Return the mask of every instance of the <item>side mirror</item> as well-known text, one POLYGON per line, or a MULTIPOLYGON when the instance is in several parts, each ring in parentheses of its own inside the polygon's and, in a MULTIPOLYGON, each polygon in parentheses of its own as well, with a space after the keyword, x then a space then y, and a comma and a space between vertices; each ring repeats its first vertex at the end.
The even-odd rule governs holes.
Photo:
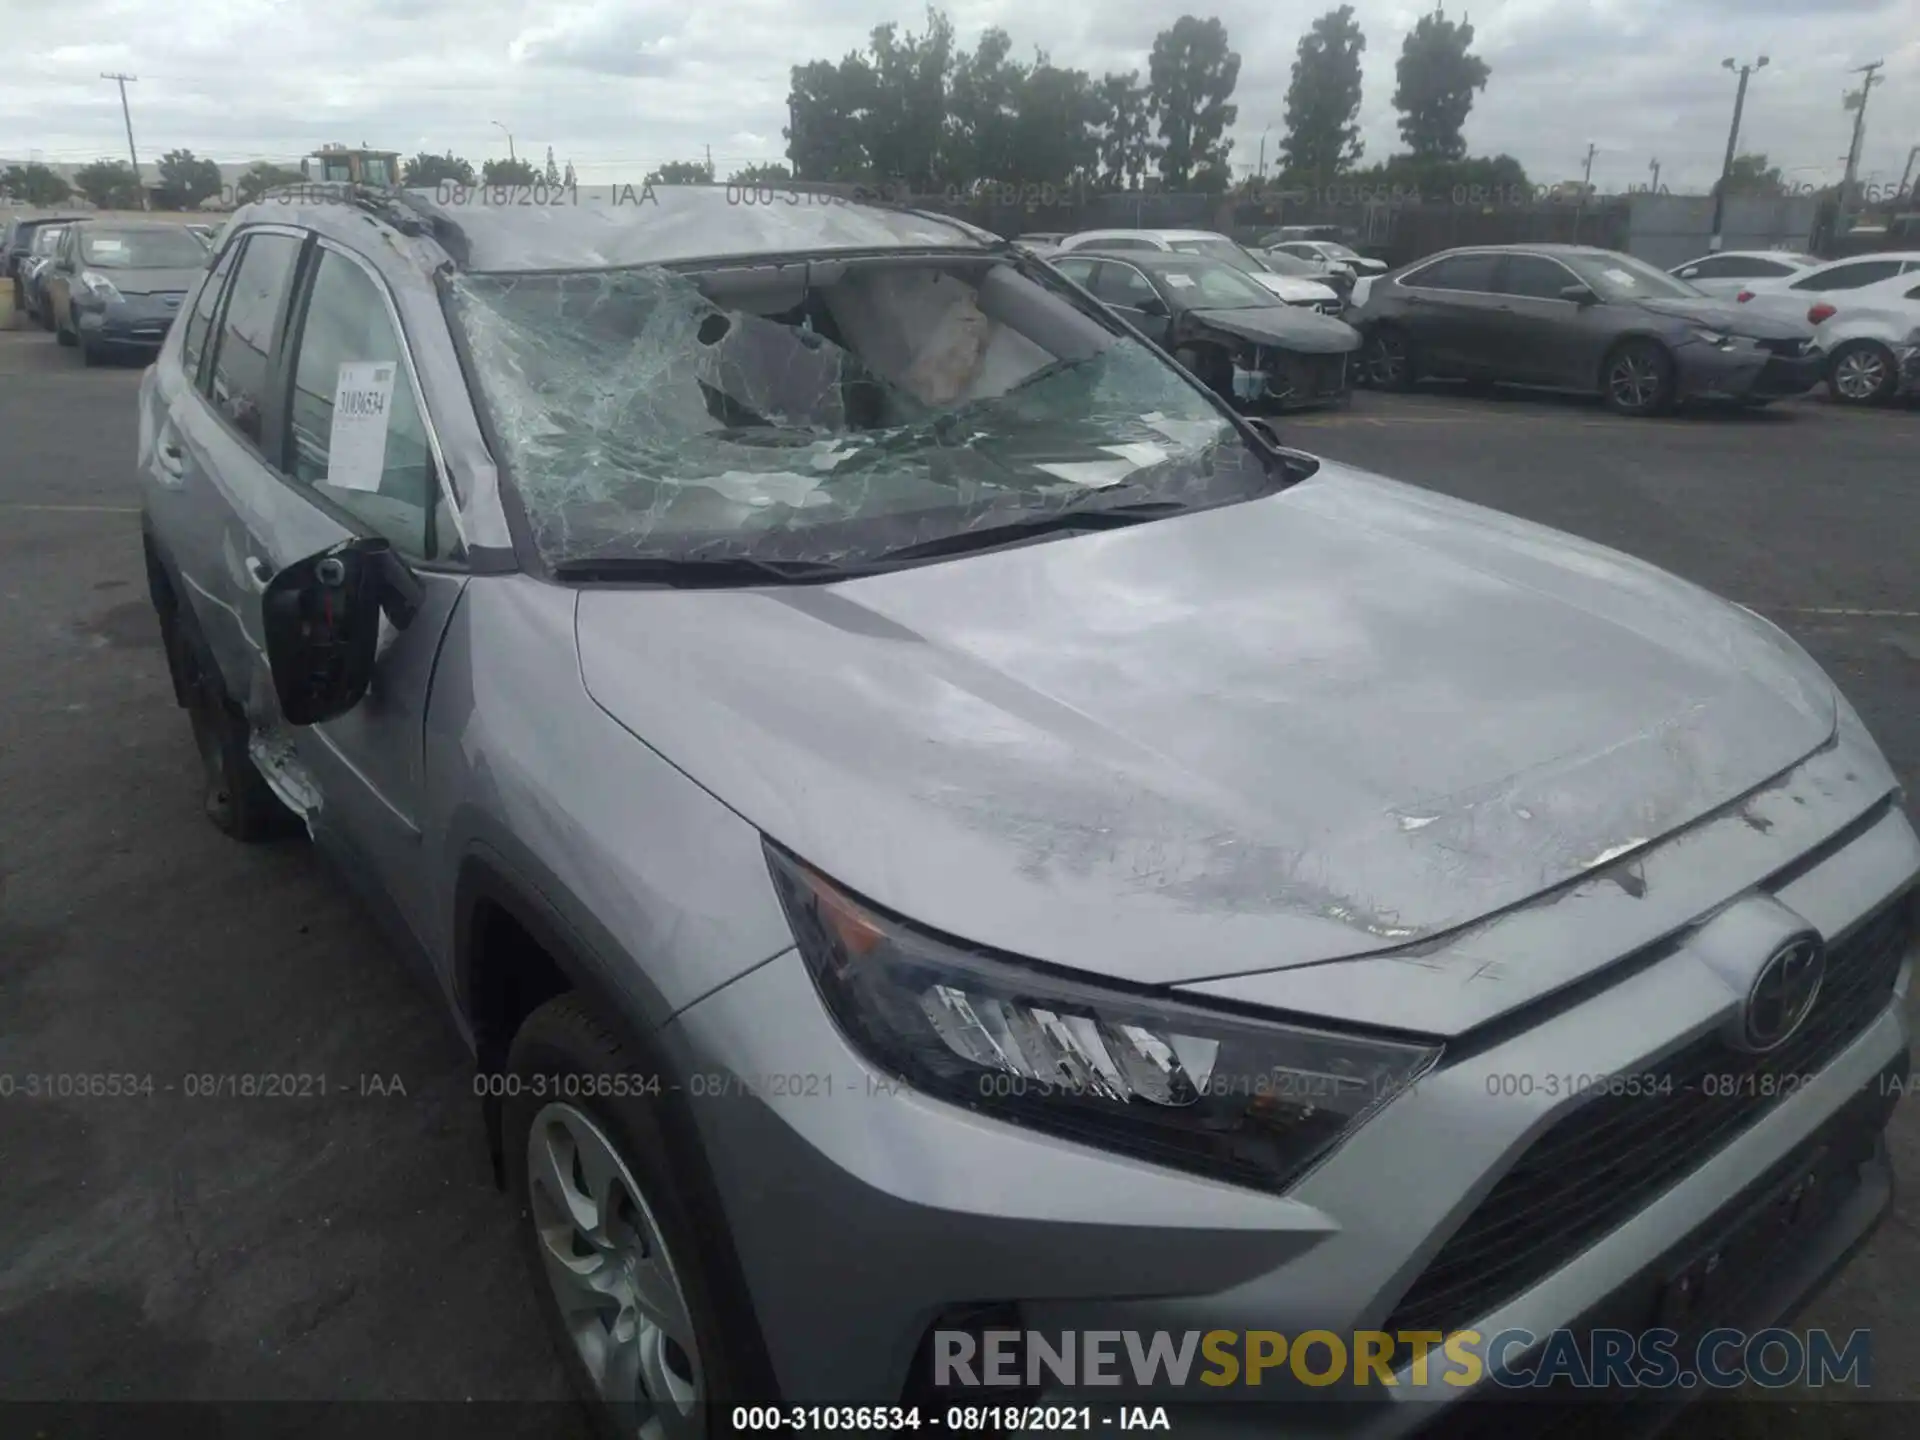
POLYGON ((308 726, 336 718, 359 704, 371 682, 383 610, 396 628, 405 629, 417 611, 421 591, 417 580, 384 539, 356 537, 285 567, 266 586, 261 599, 267 653, 281 712, 290 725, 308 726))
POLYGON ((1582 306, 1598 303, 1599 296, 1587 285, 1576 283, 1562 287, 1559 293, 1561 298, 1582 306))
POLYGON ((1267 445, 1276 450, 1282 448, 1282 441, 1277 427, 1268 419, 1256 417, 1243 417, 1248 427, 1256 432, 1267 445))
POLYGON ((1695 266, 1690 266, 1684 268, 1677 272, 1678 278, 1689 279, 1693 277, 1699 273, 1699 267, 1695 266))
POLYGON ((1150 318, 1165 318, 1169 313, 1167 304, 1156 296, 1143 299, 1135 308, 1139 313, 1150 318))

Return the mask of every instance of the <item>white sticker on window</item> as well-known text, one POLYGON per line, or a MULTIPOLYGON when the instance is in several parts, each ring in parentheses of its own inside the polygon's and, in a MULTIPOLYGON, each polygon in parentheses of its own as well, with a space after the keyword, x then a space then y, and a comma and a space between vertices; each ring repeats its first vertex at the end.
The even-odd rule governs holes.
POLYGON ((1190 275, 1173 272, 1169 272, 1164 277, 1169 284, 1180 288, 1190 288, 1196 283, 1190 275))
POLYGON ((124 241, 115 237, 96 237, 89 240, 88 248, 94 255, 117 255, 125 252, 126 246, 124 241))
POLYGON ((1609 268, 1602 272, 1609 281, 1624 288, 1634 288, 1637 283, 1636 278, 1628 272, 1615 268, 1609 268))
POLYGON ((396 365, 392 362, 350 362, 339 365, 330 427, 327 484, 335 488, 370 492, 379 490, 383 473, 396 365))

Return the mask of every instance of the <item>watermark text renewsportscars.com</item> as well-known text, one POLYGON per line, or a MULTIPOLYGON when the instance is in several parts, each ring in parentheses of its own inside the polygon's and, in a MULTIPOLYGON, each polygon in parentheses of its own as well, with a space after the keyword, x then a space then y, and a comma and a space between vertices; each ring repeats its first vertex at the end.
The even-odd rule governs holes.
POLYGON ((1693 1338, 1665 1328, 1494 1332, 1274 1330, 1148 1331, 936 1330, 932 1377, 936 1386, 961 1388, 1116 1387, 1189 1389, 1197 1396, 1303 1385, 1314 1390, 1493 1386, 1533 1389, 1733 1389, 1750 1383, 1767 1388, 1871 1385, 1872 1339, 1868 1330, 1713 1329, 1693 1338))

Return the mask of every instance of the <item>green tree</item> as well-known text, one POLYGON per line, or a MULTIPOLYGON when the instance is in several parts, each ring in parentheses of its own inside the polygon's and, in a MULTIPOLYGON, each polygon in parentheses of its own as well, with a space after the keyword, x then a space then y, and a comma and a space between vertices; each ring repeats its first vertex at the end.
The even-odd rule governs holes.
POLYGON ((1241 63, 1239 55, 1230 49, 1226 28, 1216 17, 1203 21, 1187 14, 1156 36, 1149 59, 1149 108, 1158 129, 1156 156, 1161 177, 1170 191, 1194 187, 1225 189, 1232 141, 1223 137, 1237 118, 1237 107, 1231 103, 1241 63))
POLYGON ((540 179, 540 174, 530 162, 522 159, 511 158, 507 159, 491 159, 484 162, 481 175, 481 184, 488 186, 531 186, 540 179))
MULTIPOLYGON (((1725 193, 1729 196, 1778 197, 1787 193, 1780 167, 1768 165, 1767 156, 1762 154, 1740 154, 1735 157, 1725 179, 1725 193)), ((1722 182, 1716 180, 1712 193, 1720 194, 1722 182)))
POLYGON ((73 184, 86 199, 100 209, 141 209, 142 191, 137 177, 128 161, 101 159, 82 167, 74 173, 73 184))
POLYGON ((788 167, 777 162, 757 162, 740 168, 729 175, 727 182, 728 186, 760 187, 786 183, 794 178, 788 167))
POLYGON ((1323 183, 1355 165, 1364 153, 1357 118, 1361 103, 1361 56, 1367 44, 1349 3, 1321 15, 1299 43, 1286 100, 1286 132, 1279 147, 1289 174, 1323 183))
POLYGON ((188 149, 175 149, 162 155, 157 166, 160 185, 156 200, 161 209, 186 210, 198 209, 204 201, 220 194, 222 183, 219 167, 210 160, 197 157, 188 149))
POLYGON ((1449 21, 1438 8, 1418 20, 1405 39, 1396 68, 1397 85, 1392 102, 1401 113, 1399 133, 1413 155, 1419 158, 1457 160, 1467 155, 1463 129, 1477 91, 1485 89, 1491 71, 1485 62, 1468 52, 1475 33, 1470 23, 1449 21))
POLYGON ((1104 75, 1095 92, 1100 114, 1099 152, 1102 187, 1111 190, 1138 190, 1151 160, 1150 117, 1147 88, 1139 84, 1137 70, 1123 74, 1111 73, 1104 75))
POLYGON ((943 179, 942 153, 948 130, 948 87, 954 65, 954 32, 951 20, 942 12, 930 7, 926 12, 927 29, 922 34, 901 33, 892 22, 875 28, 870 38, 871 67, 875 81, 864 146, 875 179, 932 188, 943 179))
POLYGON ((1093 184, 1099 172, 1101 101, 1087 72, 1053 66, 1047 54, 1039 52, 1016 96, 1012 130, 1013 151, 1007 174, 1016 182, 1058 187, 1093 184))
POLYGON ((454 156, 450 150, 444 156, 421 152, 403 162, 402 171, 402 184, 409 188, 432 188, 444 182, 472 187, 477 181, 470 161, 454 156))
POLYGON ((0 195, 36 208, 56 206, 66 201, 72 193, 72 187, 56 172, 44 164, 33 162, 25 165, 13 165, 0 172, 0 195))
POLYGON ((789 124, 782 130, 795 177, 819 181, 856 181, 872 173, 866 139, 876 80, 864 55, 852 51, 837 64, 822 60, 792 67, 789 98, 789 124))
POLYGON ((299 171, 264 161, 254 163, 241 176, 235 185, 235 199, 240 204, 252 203, 269 190, 300 184, 304 178, 299 171))
POLYGON ((1019 165, 1017 134, 1022 95, 1028 79, 1028 67, 1009 60, 1012 44, 1009 33, 996 27, 985 30, 972 53, 960 55, 954 66, 949 89, 950 127, 944 165, 949 180, 963 184, 981 180, 1010 181, 1016 177, 1019 165))
POLYGON ((705 161, 671 161, 648 173, 643 182, 648 185, 688 185, 711 184, 715 178, 712 165, 705 161))

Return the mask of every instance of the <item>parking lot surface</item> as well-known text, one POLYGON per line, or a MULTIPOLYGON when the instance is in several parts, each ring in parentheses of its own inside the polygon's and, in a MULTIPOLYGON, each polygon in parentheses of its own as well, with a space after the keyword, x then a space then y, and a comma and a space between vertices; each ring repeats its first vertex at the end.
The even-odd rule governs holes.
MULTIPOLYGON (((199 816, 200 774, 183 714, 174 708, 142 577, 134 480, 136 367, 90 368, 37 332, 0 333, 0 672, 0 1074, 147 1077, 153 1094, 0 1102, 0 1399, 557 1401, 565 1394, 485 1158, 470 1068, 440 1011, 302 842, 244 849, 199 816), (303 1099, 202 1095, 202 1076, 309 1076, 303 1099)), ((1584 402, 1511 396, 1476 399, 1441 393, 1358 397, 1351 411, 1284 422, 1295 446, 1550 524, 1637 554, 1771 616, 1800 640, 1853 698, 1912 794, 1920 764, 1920 412, 1853 413, 1808 400, 1750 413, 1629 422, 1584 402)), ((1920 1230, 1910 1192, 1864 1254, 1799 1323, 1875 1330, 1874 1394, 1920 1400, 1920 1230)), ((1690 1434, 1911 1434, 1912 1405, 1835 1408, 1801 1397, 1718 1411, 1690 1434)), ((1909 1185, 1920 1172, 1920 1107, 1906 1106, 1892 1122, 1897 1167, 1909 1185)), ((576 1423, 558 1408, 540 1410, 525 1433, 564 1434, 576 1423)))

